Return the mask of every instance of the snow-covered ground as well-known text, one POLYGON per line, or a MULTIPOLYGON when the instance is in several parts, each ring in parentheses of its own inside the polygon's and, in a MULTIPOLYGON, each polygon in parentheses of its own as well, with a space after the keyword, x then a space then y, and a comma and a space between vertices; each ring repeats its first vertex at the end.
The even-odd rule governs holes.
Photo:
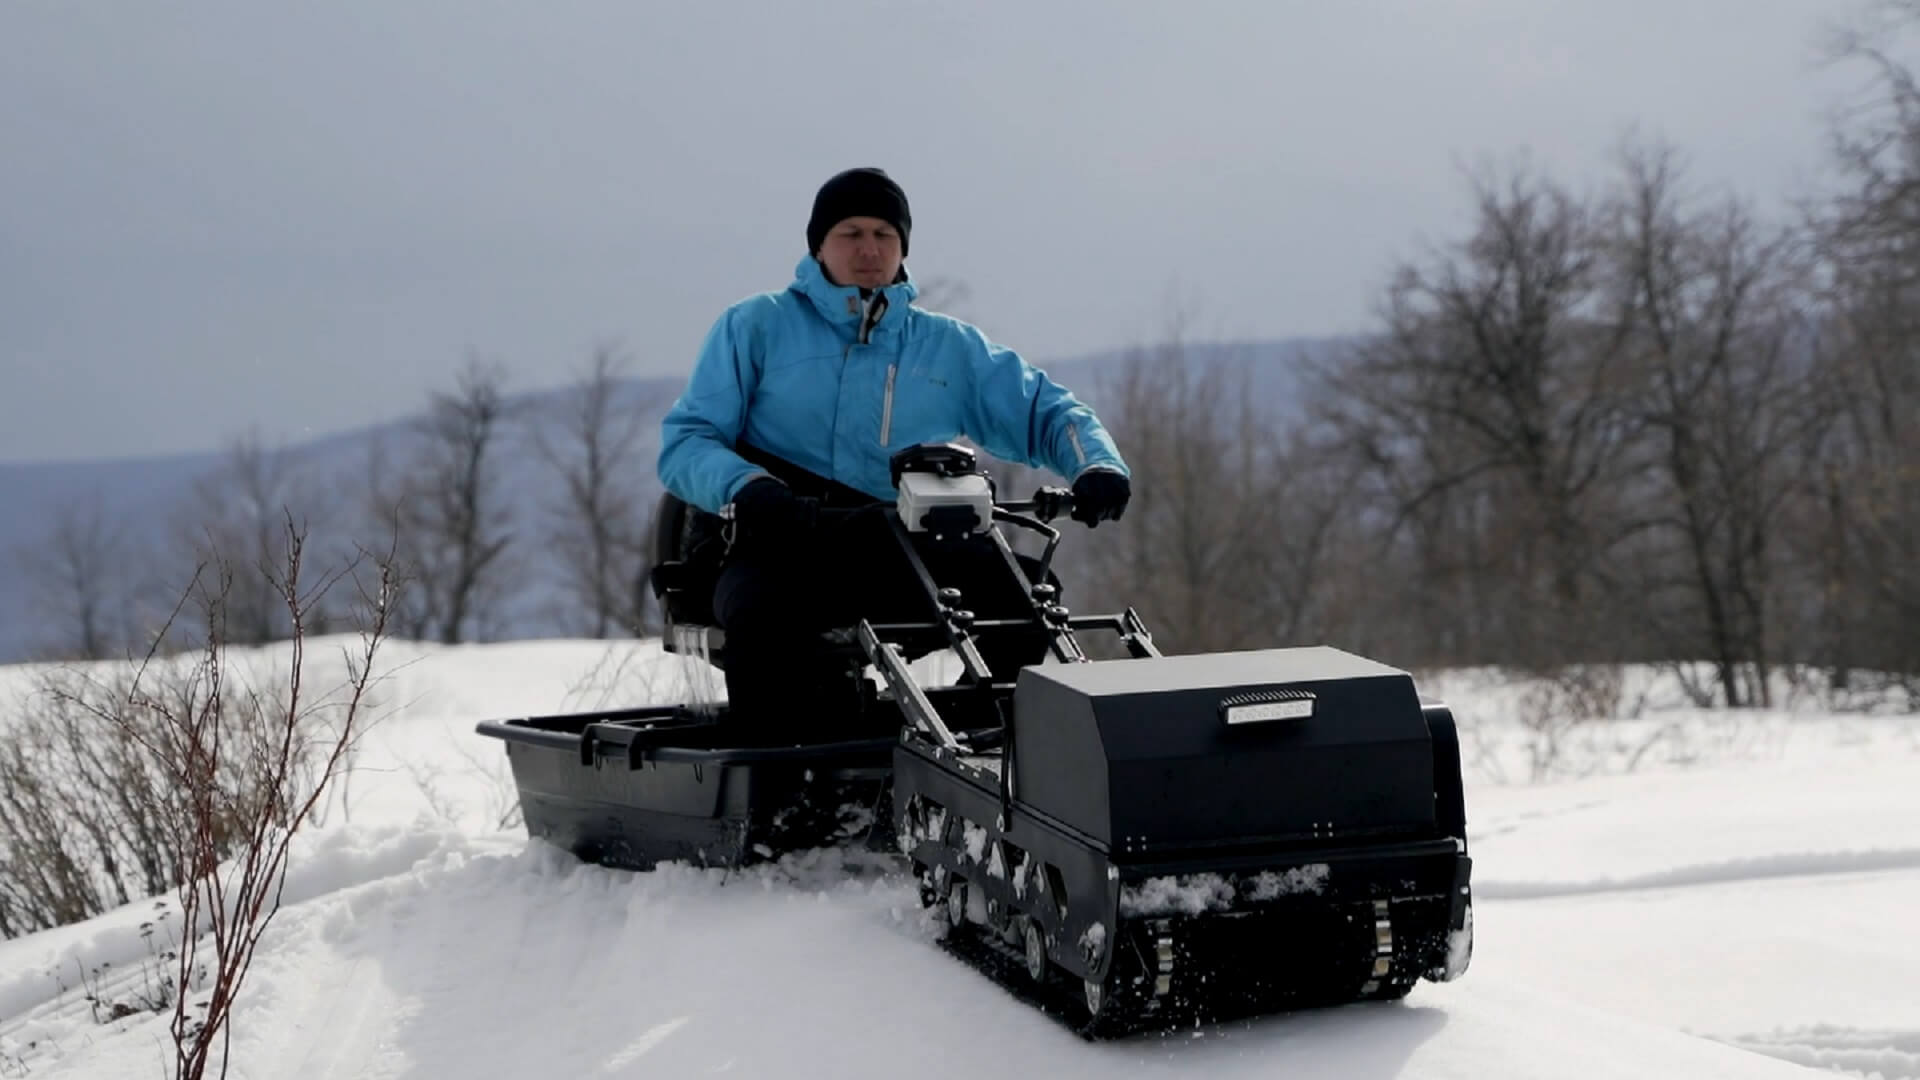
MULTIPOLYGON (((234 1075, 251 1078, 825 1076, 1213 1076, 1725 1078, 1849 1075, 1920 1079, 1920 719, 1805 712, 1706 714, 1664 704, 1651 674, 1633 675, 1653 696, 1638 718, 1565 736, 1557 766, 1536 782, 1516 694, 1471 673, 1421 683, 1453 704, 1469 746, 1468 807, 1475 860, 1477 954, 1463 981, 1417 987, 1404 1002, 1285 1016, 1106 1044, 1088 1044, 944 955, 904 880, 848 873, 825 856, 734 875, 676 867, 641 875, 582 865, 500 823, 513 804, 499 744, 473 734, 475 720, 682 694, 678 663, 648 644, 544 643, 464 647, 389 646, 377 714, 348 786, 304 845, 233 1022, 234 1075)), ((150 900, 90 922, 0 944, 0 1076, 163 1076, 168 1047, 164 1018, 143 1012, 101 1024, 87 998, 136 1002, 175 923, 150 900)), ((0 669, 0 711, 30 691, 34 669, 0 669)))

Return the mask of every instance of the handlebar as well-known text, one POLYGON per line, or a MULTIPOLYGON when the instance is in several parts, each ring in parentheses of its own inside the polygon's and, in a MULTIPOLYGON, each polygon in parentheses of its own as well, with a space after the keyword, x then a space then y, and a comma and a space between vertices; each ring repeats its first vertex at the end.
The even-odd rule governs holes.
POLYGON ((1070 512, 1073 506, 1073 495, 1071 489, 1055 486, 1044 486, 1037 489, 1029 500, 995 501, 996 509, 1016 514, 1029 514, 1044 523, 1054 518, 1070 512))
MULTIPOLYGON (((1071 512, 1074 502, 1072 489, 1059 486, 1043 486, 1036 489, 1031 497, 1017 500, 994 500, 993 516, 996 521, 1029 529, 1045 537, 1048 543, 1042 565, 1048 565, 1061 536, 1049 523, 1054 519, 1071 512)), ((815 511, 819 522, 843 525, 863 515, 884 513, 894 509, 893 502, 875 501, 855 506, 820 505, 815 511)), ((730 536, 734 522, 733 504, 724 505, 720 515, 730 536)))
MULTIPOLYGON (((1018 500, 996 500, 993 505, 996 512, 1030 516, 1042 522, 1047 522, 1071 512, 1074 500, 1070 488, 1055 486, 1044 486, 1037 489, 1030 498, 1018 500)), ((893 509, 893 502, 877 501, 856 506, 840 506, 822 505, 816 511, 822 520, 844 522, 865 514, 878 513, 893 509)), ((731 503, 722 508, 721 518, 730 521, 733 517, 731 503)))
MULTIPOLYGON (((1070 488, 1055 486, 1043 486, 1036 489, 1030 498, 1019 500, 994 500, 993 517, 996 522, 1013 525, 1030 530, 1045 538, 1045 547, 1039 561, 1040 580, 1046 578, 1061 537, 1060 531, 1049 523, 1055 518, 1071 512, 1075 500, 1070 488)), ((820 506, 817 510, 818 520, 844 524, 862 515, 890 512, 896 505, 882 500, 856 506, 820 506)), ((725 520, 730 545, 733 523, 732 504, 722 507, 721 517, 725 520)))

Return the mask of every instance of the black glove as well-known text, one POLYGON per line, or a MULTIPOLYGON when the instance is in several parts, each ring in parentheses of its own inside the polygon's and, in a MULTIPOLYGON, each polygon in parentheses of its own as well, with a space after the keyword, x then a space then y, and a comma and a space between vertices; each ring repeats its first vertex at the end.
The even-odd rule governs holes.
POLYGON ((1124 474, 1106 469, 1090 469, 1080 475, 1073 485, 1073 506, 1071 518, 1094 528, 1101 520, 1120 520, 1130 499, 1131 487, 1129 478, 1124 474))
POLYGON ((801 539, 813 530, 818 520, 819 499, 797 495, 784 483, 771 477, 762 476, 745 485, 732 499, 733 517, 741 536, 764 540, 801 539))

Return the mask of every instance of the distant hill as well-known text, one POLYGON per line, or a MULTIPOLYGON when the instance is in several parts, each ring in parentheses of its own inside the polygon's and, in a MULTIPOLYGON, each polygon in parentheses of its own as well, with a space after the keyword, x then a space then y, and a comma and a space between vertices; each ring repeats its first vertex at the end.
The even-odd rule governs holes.
MULTIPOLYGON (((61 639, 60 629, 46 625, 49 613, 32 602, 36 593, 23 552, 45 549, 49 529, 64 514, 93 510, 119 530, 123 543, 119 560, 130 574, 179 557, 168 550, 173 537, 192 524, 189 507, 197 482, 226 466, 226 452, 205 453, 101 462, 0 465, 0 618, 0 664, 33 658, 47 642, 61 639)), ((359 510, 371 472, 404 456, 415 417, 276 448, 284 469, 303 492, 318 492, 324 505, 348 512, 359 510)), ((1339 346, 1342 339, 1291 339, 1279 341, 1185 345, 1186 362, 1204 365, 1245 364, 1257 404, 1288 420, 1302 358, 1339 346)), ((522 394, 512 399, 521 421, 502 445, 512 515, 524 523, 536 518, 555 490, 549 466, 533 449, 537 432, 557 433, 564 390, 522 394)), ((552 580, 552 556, 536 543, 521 543, 516 576, 521 585, 506 599, 501 637, 545 637, 567 632, 543 583, 552 580)), ((627 402, 642 413, 646 440, 632 481, 650 502, 659 495, 652 469, 660 417, 683 383, 685 376, 634 378, 621 385, 627 402)), ((1115 350, 1041 364, 1048 372, 1098 409, 1127 351, 1115 350)), ((339 527, 337 520, 315 525, 339 527)))

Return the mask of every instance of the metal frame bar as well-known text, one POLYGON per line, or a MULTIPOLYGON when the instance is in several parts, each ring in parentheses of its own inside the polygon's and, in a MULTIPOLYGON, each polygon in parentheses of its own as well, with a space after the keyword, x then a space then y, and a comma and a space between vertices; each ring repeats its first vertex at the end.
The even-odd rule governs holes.
POLYGON ((911 535, 896 513, 889 513, 889 525, 920 585, 937 621, 944 629, 950 646, 960 656, 970 681, 987 684, 991 675, 973 640, 970 631, 955 621, 953 612, 941 600, 938 586, 913 543, 911 535))
POLYGON ((910 723, 924 732, 940 747, 949 752, 959 752, 959 742, 913 678, 895 644, 881 641, 874 632, 872 626, 863 620, 859 627, 860 640, 870 659, 882 674, 910 723))

